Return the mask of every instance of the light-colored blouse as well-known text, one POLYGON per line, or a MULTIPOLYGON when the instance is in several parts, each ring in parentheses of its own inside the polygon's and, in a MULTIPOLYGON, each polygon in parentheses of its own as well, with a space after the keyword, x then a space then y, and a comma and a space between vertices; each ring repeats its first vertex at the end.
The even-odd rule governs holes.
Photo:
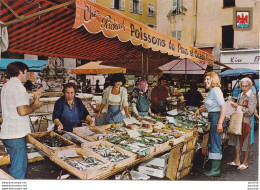
POLYGON ((213 88, 208 92, 205 102, 205 106, 208 112, 216 112, 221 111, 221 106, 225 104, 225 103, 222 91, 221 90, 219 87, 215 87, 213 88))
MULTIPOLYGON (((118 105, 120 105, 120 108, 121 112, 124 108, 124 107, 128 106, 128 96, 127 91, 124 87, 120 87, 120 93, 117 95, 116 96, 114 95, 113 95, 117 100, 117 96, 118 96, 119 96, 121 100, 120 101, 118 105)), ((101 103, 107 107, 108 107, 109 103, 109 101, 111 98, 112 92, 111 94, 112 86, 110 86, 106 88, 103 94, 103 97, 101 103)))

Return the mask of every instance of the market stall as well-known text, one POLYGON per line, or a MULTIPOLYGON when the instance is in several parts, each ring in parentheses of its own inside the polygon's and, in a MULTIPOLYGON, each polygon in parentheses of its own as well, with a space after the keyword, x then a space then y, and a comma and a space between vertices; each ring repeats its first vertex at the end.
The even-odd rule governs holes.
MULTIPOLYGON (((186 58, 195 62, 211 66, 215 63, 221 65, 212 55, 191 46, 147 26, 91 1, 87 0, 83 1, 71 1, 59 0, 55 2, 46 0, 34 2, 9 0, 2 0, 10 6, 1 5, 2 18, 3 26, 8 26, 9 40, 9 48, 7 51, 12 53, 29 54, 66 58, 71 58, 87 60, 102 60, 104 65, 109 65, 127 68, 127 74, 148 74, 158 72, 158 67, 176 59, 182 59, 186 58), (18 18, 14 11, 24 15, 18 18)), ((81 161, 85 156, 94 155, 93 152, 76 149, 85 147, 67 147, 55 150, 39 142, 37 139, 43 136, 54 136, 60 139, 58 135, 51 133, 45 132, 39 136, 35 134, 30 135, 31 142, 38 148, 46 153, 55 162, 76 175, 80 173, 79 178, 86 179, 103 179, 124 169, 124 167, 131 166, 145 161, 155 156, 174 148, 175 145, 183 144, 184 147, 186 138, 192 136, 193 132, 186 129, 179 130, 175 128, 170 129, 171 134, 162 131, 166 126, 164 121, 161 125, 157 126, 157 131, 149 132, 149 128, 142 132, 139 131, 130 133, 133 137, 128 137, 128 135, 116 134, 109 142, 118 146, 116 139, 120 138, 121 148, 131 152, 136 155, 135 159, 130 161, 120 165, 116 169, 115 165, 105 161, 98 156, 93 156, 97 159, 93 162, 101 161, 107 166, 105 171, 96 173, 90 172, 79 172, 72 169, 62 160, 63 154, 58 152, 70 148, 74 149, 74 158, 68 161, 73 161, 76 154, 76 160, 81 161), (155 137, 154 133, 164 133, 163 138, 155 137), (129 144, 121 143, 124 142, 132 142, 129 144), (157 142, 150 141, 155 138, 157 142)), ((173 151, 173 154, 181 155, 186 152, 173 151)), ((175 167, 180 164, 180 159, 176 161, 175 167)), ((93 136, 87 135, 89 142, 93 136)), ((193 153, 187 157, 192 158, 193 153)), ((103 130, 102 134, 107 133, 103 130)), ((194 147, 196 143, 192 143, 194 147)), ((177 150, 182 150, 182 147, 177 150)))
MULTIPOLYGON (((122 123, 102 126, 100 127, 91 128, 83 126, 83 127, 74 128, 73 134, 65 132, 66 135, 62 136, 54 132, 49 132, 33 133, 28 136, 28 140, 47 155, 51 160, 74 175, 81 179, 105 179, 118 173, 119 172, 144 162, 156 156, 171 150, 175 150, 169 155, 170 159, 174 159, 175 163, 171 163, 168 175, 170 179, 178 179, 188 174, 190 172, 176 174, 185 168, 191 169, 195 146, 197 141, 197 137, 194 137, 192 131, 176 128, 169 131, 160 132, 155 130, 151 130, 151 128, 162 126, 165 124, 159 123, 153 119, 146 119, 139 124, 126 126, 122 123), (177 161, 176 159, 176 148, 181 146, 177 152, 179 156, 177 161), (193 152, 186 155, 192 148, 193 152), (64 139, 65 136, 70 140, 64 139), (181 164, 181 167, 175 167, 181 164), (171 135, 168 133, 175 133, 171 135)), ((146 166, 141 166, 148 170, 154 170, 146 166)), ((166 173, 167 166, 164 172, 164 176, 166 173)))

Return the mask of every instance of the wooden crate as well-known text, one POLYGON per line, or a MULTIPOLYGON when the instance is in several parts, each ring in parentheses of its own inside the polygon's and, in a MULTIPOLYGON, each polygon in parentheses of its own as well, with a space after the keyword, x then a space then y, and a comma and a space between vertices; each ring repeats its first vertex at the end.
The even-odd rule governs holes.
POLYGON ((177 145, 173 147, 173 148, 170 152, 170 154, 168 162, 168 166, 167 170, 166 177, 172 180, 175 180, 177 177, 178 168, 182 152, 182 151, 184 144, 185 143, 181 143, 177 145))
POLYGON ((69 147, 76 147, 78 146, 74 143, 70 141, 58 134, 52 131, 48 132, 32 133, 28 135, 28 141, 34 145, 36 147, 42 151, 48 156, 52 156, 50 155, 53 154, 54 150, 60 150, 69 147), (57 136, 63 140, 68 146, 62 147, 49 147, 43 144, 37 140, 36 139, 47 135, 52 136, 57 136))
POLYGON ((7 154, 5 155, 0 156, 0 166, 8 164, 10 164, 10 158, 9 154, 5 153, 7 154))
POLYGON ((100 132, 98 131, 99 132, 95 131, 95 132, 89 129, 89 127, 88 127, 82 126, 84 127, 79 127, 73 128, 73 133, 83 138, 84 139, 88 140, 89 141, 96 141, 96 139, 95 139, 86 133, 88 130, 92 131, 94 135, 95 134, 100 132))
MULTIPOLYGON (((110 171, 113 168, 114 164, 108 161, 97 154, 93 154, 93 152, 88 151, 84 150, 81 148, 65 148, 67 149, 59 150, 55 150, 53 155, 50 157, 52 161, 53 161, 60 166, 70 172, 74 175, 81 179, 91 179, 97 176, 102 174, 102 173, 110 171), (98 160, 103 162, 104 164, 93 167, 84 171, 82 171, 70 165, 61 158, 62 153, 66 151, 74 151, 80 156, 89 156, 93 157, 98 160)), ((74 159, 81 159, 80 157, 76 158, 74 159)))
POLYGON ((1 169, 0 170, 0 180, 2 180, 15 179, 7 173, 1 169))
MULTIPOLYGON (((115 168, 118 168, 126 166, 130 164, 136 159, 137 155, 133 153, 119 147, 107 141, 103 140, 100 141, 96 141, 87 143, 83 143, 82 146, 83 149, 89 151, 93 152, 93 154, 97 154, 98 155, 97 153, 93 151, 91 147, 94 146, 105 145, 103 146, 110 147, 114 147, 117 152, 121 152, 126 155, 130 157, 115 163, 115 168)), ((105 157, 104 159, 106 159, 105 157)))
POLYGON ((195 154, 195 150, 198 138, 197 136, 193 136, 195 137, 190 137, 183 142, 174 147, 170 152, 170 156, 168 161, 168 165, 166 177, 172 180, 180 179, 181 178, 187 175, 190 171, 192 167, 193 163, 194 156, 195 154))
POLYGON ((162 149, 167 149, 165 148, 172 146, 170 144, 170 140, 161 144, 155 144, 154 147, 154 152, 156 153, 160 151, 162 149))
POLYGON ((177 172, 176 180, 178 180, 184 177, 189 174, 192 168, 193 164, 192 165, 182 170, 177 172))

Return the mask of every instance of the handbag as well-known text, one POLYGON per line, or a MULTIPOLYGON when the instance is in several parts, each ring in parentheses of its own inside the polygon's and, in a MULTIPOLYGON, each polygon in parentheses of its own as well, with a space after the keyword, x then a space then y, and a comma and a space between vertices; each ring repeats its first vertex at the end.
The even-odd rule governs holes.
POLYGON ((242 129, 243 117, 243 113, 236 113, 236 112, 232 114, 230 118, 230 122, 229 127, 227 132, 231 134, 238 135, 242 135, 242 129))

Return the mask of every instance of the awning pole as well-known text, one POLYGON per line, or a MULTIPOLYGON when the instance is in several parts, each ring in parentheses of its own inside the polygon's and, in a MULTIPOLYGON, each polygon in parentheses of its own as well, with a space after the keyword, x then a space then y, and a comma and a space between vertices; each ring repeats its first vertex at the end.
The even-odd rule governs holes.
POLYGON ((141 78, 144 79, 144 74, 143 61, 143 52, 142 50, 142 54, 141 67, 141 78))
MULTIPOLYGON (((65 7, 74 3, 75 3, 75 0, 71 0, 71 1, 66 2, 53 7, 48 8, 44 10, 38 12, 25 16, 21 15, 23 16, 19 16, 18 15, 14 13, 16 17, 18 16, 18 19, 13 20, 9 22, 5 23, 2 24, 1 27, 9 26, 10 25, 21 22, 25 20, 33 17, 38 16, 45 13, 52 11, 53 11, 60 8, 65 7)), ((9 10, 12 12, 14 11, 9 10)), ((3 2, 2 0, 0 1, 3 2)))

